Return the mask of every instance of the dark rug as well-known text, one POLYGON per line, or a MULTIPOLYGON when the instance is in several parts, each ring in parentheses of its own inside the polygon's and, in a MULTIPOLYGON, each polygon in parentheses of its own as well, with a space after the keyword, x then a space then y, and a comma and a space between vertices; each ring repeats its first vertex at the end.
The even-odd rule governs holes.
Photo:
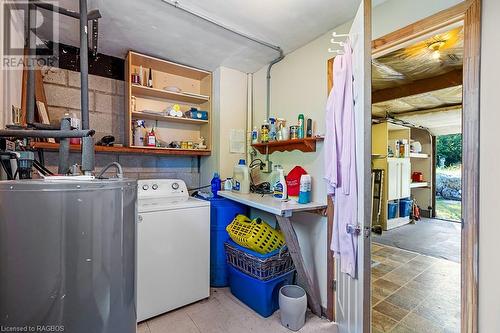
POLYGON ((461 229, 461 224, 442 220, 422 218, 422 220, 418 221, 414 224, 409 224, 386 231, 381 235, 372 234, 372 241, 378 243, 403 249, 434 257, 441 258, 460 263, 461 229))

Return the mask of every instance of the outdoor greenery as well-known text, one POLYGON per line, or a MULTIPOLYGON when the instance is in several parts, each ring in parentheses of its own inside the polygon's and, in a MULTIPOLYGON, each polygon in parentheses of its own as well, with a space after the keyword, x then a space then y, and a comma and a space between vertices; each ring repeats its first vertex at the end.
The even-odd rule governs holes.
POLYGON ((445 158, 444 166, 449 166, 457 164, 461 164, 462 158, 462 134, 453 134, 449 135, 445 135, 437 137, 436 145, 438 166, 441 158, 445 158))
POLYGON ((437 217, 443 219, 456 221, 460 221, 461 217, 461 201, 446 200, 440 197, 436 197, 436 212, 437 217))

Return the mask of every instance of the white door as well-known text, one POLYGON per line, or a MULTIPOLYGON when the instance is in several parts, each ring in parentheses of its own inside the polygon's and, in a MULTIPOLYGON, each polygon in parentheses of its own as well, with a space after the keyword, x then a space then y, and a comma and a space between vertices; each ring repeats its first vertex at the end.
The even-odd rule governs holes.
POLYGON ((401 167, 401 176, 400 180, 401 186, 401 198, 407 198, 411 196, 411 190, 410 186, 411 182, 411 163, 409 158, 403 158, 405 159, 401 159, 400 163, 401 167))
MULTIPOLYGON (((363 229, 370 228, 371 214, 371 114, 371 0, 362 0, 350 30, 353 53, 353 65, 356 132, 356 152, 358 183, 358 216, 359 224, 363 229)), ((340 272, 339 264, 335 264, 337 285, 336 298, 336 319, 340 333, 370 333, 370 327, 370 241, 363 231, 358 240, 357 256, 358 260, 358 272, 356 280, 340 272)))
POLYGON ((387 184, 388 188, 388 200, 394 200, 400 198, 400 167, 398 159, 393 158, 389 158, 387 162, 388 172, 387 184))

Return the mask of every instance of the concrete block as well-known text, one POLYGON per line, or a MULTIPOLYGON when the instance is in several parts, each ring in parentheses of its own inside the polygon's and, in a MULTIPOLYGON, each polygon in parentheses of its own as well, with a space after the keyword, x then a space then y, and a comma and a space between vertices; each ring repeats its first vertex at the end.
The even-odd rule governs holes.
POLYGON ((158 162, 158 167, 164 169, 174 169, 178 172, 192 172, 197 170, 194 170, 192 160, 196 158, 191 157, 173 156, 160 156, 158 162))
POLYGON ((114 137, 115 135, 115 142, 118 143, 124 143, 125 129, 125 124, 124 115, 113 114, 112 117, 112 132, 114 137))
POLYGON ((109 113, 113 112, 112 111, 112 95, 108 95, 97 92, 95 92, 95 106, 94 110, 98 112, 109 113))
MULTIPOLYGON (((95 75, 89 75, 89 90, 93 90, 110 94, 116 93, 115 92, 116 87, 114 82, 115 80, 95 75)), ((81 84, 80 77, 80 72, 68 71, 68 83, 70 87, 80 88, 81 84)))
POLYGON ((121 114, 121 115, 125 115, 126 112, 125 107, 125 97, 123 96, 116 95, 112 96, 112 113, 121 114))
POLYGON ((90 120, 90 128, 95 130, 96 132, 101 133, 106 133, 106 135, 111 135, 112 133, 112 115, 107 113, 93 112, 91 112, 89 116, 90 120))
POLYGON ((119 155, 119 163, 130 172, 156 172, 157 168, 157 157, 150 155, 145 156, 131 155, 119 155))
MULTIPOLYGON (((44 86, 48 106, 63 107, 75 109, 81 109, 81 97, 80 90, 78 89, 62 86, 49 84, 44 86)), ((94 101, 94 93, 89 91, 89 109, 93 111, 94 101)))
POLYGON ((116 86, 116 94, 120 96, 124 96, 125 94, 125 81, 119 80, 115 80, 116 86))
POLYGON ((48 109, 49 118, 51 122, 57 122, 61 119, 62 119, 65 113, 69 113, 70 112, 68 108, 55 107, 49 106, 48 109))
POLYGON ((68 71, 63 69, 52 67, 47 67, 45 66, 41 68, 43 80, 44 83, 63 85, 67 85, 68 80, 67 77, 67 73, 68 71))

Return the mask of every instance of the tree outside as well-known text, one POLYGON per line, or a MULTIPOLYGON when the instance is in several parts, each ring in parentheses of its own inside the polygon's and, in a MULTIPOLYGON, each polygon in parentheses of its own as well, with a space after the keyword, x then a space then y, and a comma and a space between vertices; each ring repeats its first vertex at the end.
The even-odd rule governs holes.
POLYGON ((452 135, 437 136, 436 149, 437 166, 436 173, 436 217, 448 220, 460 221, 461 217, 461 189, 462 143, 462 134, 452 134, 452 135))

